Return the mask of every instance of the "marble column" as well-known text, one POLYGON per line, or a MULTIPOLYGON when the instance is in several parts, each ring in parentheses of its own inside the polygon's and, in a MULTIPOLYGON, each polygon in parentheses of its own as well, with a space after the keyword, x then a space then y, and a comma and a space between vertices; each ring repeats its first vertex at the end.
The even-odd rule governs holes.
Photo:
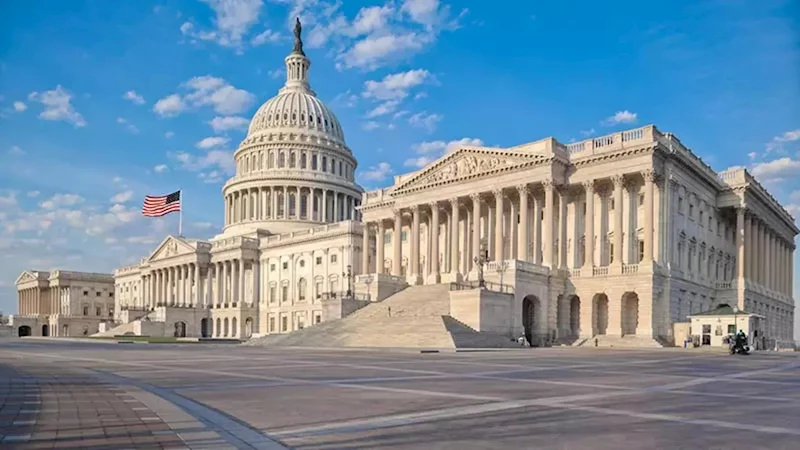
POLYGON ((739 286, 739 290, 743 290, 744 286, 746 263, 745 265, 746 257, 745 239, 749 221, 746 221, 746 208, 739 207, 737 210, 736 246, 737 250, 737 274, 739 286))
POLYGON ((377 222, 376 250, 376 273, 380 274, 384 273, 385 267, 385 226, 382 219, 377 222))
POLYGON ((439 264, 439 207, 437 202, 431 202, 429 206, 431 210, 431 228, 429 233, 429 237, 431 244, 431 251, 429 264, 430 268, 430 273, 434 283, 438 283, 440 279, 439 264))
POLYGON ((223 262, 217 262, 215 269, 215 274, 217 285, 216 293, 213 303, 218 309, 223 302, 223 298, 225 286, 224 284, 225 278, 225 266, 223 262))
MULTIPOLYGON (((451 212, 451 224, 450 247, 450 273, 456 277, 458 276, 459 262, 459 234, 460 212, 460 204, 458 198, 454 198, 450 200, 451 212)), ((453 283, 458 281, 456 279, 452 279, 453 283)))
POLYGON ((558 189, 559 195, 558 233, 559 237, 558 238, 558 258, 559 262, 558 266, 562 269, 567 269, 567 229, 568 207, 568 189, 565 184, 558 189))
POLYGON ((749 283, 754 281, 754 270, 753 268, 755 261, 754 257, 755 253, 754 226, 752 213, 745 210, 745 228, 744 251, 744 259, 739 262, 744 265, 745 276, 749 283))
POLYGON ((533 262, 536 264, 542 264, 543 259, 542 252, 542 238, 543 234, 542 225, 542 201, 534 195, 533 197, 534 206, 533 211, 533 224, 532 231, 533 235, 532 240, 533 244, 533 262))
POLYGON ((616 175, 611 178, 614 186, 614 211, 615 215, 614 236, 613 264, 621 266, 623 262, 623 236, 624 232, 623 217, 623 199, 624 175, 616 175))
POLYGON ((553 231, 554 225, 554 190, 555 186, 552 180, 544 180, 543 184, 545 195, 545 215, 543 227, 543 232, 542 243, 543 253, 542 264, 552 268, 556 267, 554 259, 554 235, 553 231))
POLYGON ((417 283, 420 275, 420 237, 420 211, 419 206, 415 205, 411 207, 412 219, 411 244, 410 274, 414 277, 414 282, 417 283))
POLYGON ((643 226, 644 230, 644 250, 642 263, 650 266, 653 262, 654 241, 653 237, 654 233, 653 218, 653 197, 655 173, 652 169, 641 172, 645 182, 644 189, 644 222, 643 226))
POLYGON ((527 185, 518 185, 517 189, 519 196, 519 222, 517 248, 517 259, 525 261, 528 261, 529 255, 529 251, 530 233, 528 221, 529 217, 529 190, 527 185))
POLYGON ((236 300, 240 307, 245 303, 246 291, 245 272, 245 262, 244 258, 240 258, 239 261, 238 274, 239 278, 238 282, 239 286, 237 300, 236 300))
POLYGON ((586 210, 584 222, 584 261, 583 266, 587 271, 586 275, 591 275, 594 265, 594 184, 594 180, 588 180, 583 183, 585 194, 586 210))
POLYGON ((201 305, 201 296, 202 294, 200 278, 200 268, 198 263, 193 263, 194 269, 193 283, 194 287, 194 293, 192 302, 192 306, 197 307, 201 305))
POLYGON ((504 260, 503 248, 504 246, 503 224, 504 208, 504 194, 501 188, 493 191, 495 202, 495 211, 494 238, 495 238, 493 259, 499 262, 504 260))
POLYGON ((370 253, 369 242, 369 222, 364 222, 362 226, 362 253, 361 274, 365 274, 369 273, 369 257, 370 253))
POLYGON ((392 238, 393 249, 392 276, 402 276, 402 211, 398 209, 393 209, 394 219, 394 230, 392 238))
MULTIPOLYGON (((473 223, 472 236, 472 252, 475 257, 480 258, 483 256, 480 252, 480 239, 481 233, 480 229, 481 221, 481 203, 480 194, 474 193, 470 195, 472 203, 472 219, 473 223)), ((476 272, 478 269, 478 264, 476 259, 473 259, 473 267, 476 272)))
MULTIPOLYGON (((251 305, 258 302, 258 299, 260 295, 260 261, 257 259, 251 263, 252 277, 252 294, 249 300, 248 304, 251 305)), ((255 326, 255 324, 252 325, 255 326)))

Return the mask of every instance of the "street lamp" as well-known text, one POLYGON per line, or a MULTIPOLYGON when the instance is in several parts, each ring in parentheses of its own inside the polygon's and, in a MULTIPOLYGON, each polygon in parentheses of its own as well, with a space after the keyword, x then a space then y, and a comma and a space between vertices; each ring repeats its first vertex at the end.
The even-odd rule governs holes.
POLYGON ((486 243, 485 239, 481 239, 480 246, 478 256, 474 257, 473 260, 477 267, 477 273, 479 288, 485 288, 485 283, 483 271, 483 265, 489 261, 488 255, 488 251, 486 248, 486 243))
POLYGON ((347 287, 346 296, 348 297, 352 296, 352 286, 351 282, 352 276, 351 270, 352 268, 351 264, 346 266, 347 271, 346 273, 342 273, 342 276, 346 278, 347 282, 347 287))

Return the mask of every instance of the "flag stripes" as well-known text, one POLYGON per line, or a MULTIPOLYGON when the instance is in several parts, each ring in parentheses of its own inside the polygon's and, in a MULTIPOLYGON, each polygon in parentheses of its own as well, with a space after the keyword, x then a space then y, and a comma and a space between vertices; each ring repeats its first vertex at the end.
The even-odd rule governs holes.
POLYGON ((180 199, 181 195, 181 191, 176 191, 170 194, 162 196, 153 196, 147 195, 144 200, 142 211, 142 215, 149 217, 160 217, 172 212, 177 212, 181 211, 181 204, 180 199))

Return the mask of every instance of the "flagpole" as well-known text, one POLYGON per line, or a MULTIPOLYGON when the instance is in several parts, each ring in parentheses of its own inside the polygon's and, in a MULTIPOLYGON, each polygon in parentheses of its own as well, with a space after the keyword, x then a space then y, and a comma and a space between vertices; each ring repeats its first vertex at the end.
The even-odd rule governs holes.
POLYGON ((182 190, 179 190, 179 199, 180 203, 179 214, 179 237, 182 237, 182 220, 183 204, 184 206, 183 199, 183 195, 182 190))

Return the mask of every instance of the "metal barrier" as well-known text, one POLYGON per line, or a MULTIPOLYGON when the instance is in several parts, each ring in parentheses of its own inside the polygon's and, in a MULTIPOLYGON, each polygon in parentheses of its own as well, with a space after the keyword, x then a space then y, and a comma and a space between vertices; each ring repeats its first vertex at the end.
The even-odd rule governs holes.
POLYGON ((513 286, 484 281, 482 287, 479 281, 466 281, 458 283, 450 283, 450 290, 452 291, 477 289, 481 287, 489 291, 511 294, 513 294, 514 290, 513 286))

